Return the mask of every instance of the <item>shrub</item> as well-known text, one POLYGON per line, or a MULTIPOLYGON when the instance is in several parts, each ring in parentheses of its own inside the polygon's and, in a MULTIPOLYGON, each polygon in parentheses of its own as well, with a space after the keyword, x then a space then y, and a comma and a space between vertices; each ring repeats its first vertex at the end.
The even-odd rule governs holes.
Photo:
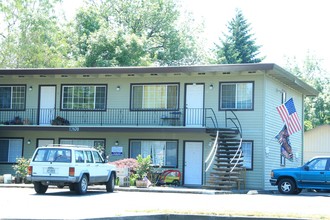
POLYGON ((117 168, 129 168, 131 173, 135 173, 138 166, 137 160, 132 158, 124 158, 126 159, 119 160, 112 162, 110 162, 110 164, 114 164, 117 168))
POLYGON ((18 177, 25 178, 27 176, 28 172, 28 167, 30 163, 30 159, 26 159, 23 157, 19 158, 16 159, 17 164, 13 165, 13 169, 14 169, 17 176, 18 177))

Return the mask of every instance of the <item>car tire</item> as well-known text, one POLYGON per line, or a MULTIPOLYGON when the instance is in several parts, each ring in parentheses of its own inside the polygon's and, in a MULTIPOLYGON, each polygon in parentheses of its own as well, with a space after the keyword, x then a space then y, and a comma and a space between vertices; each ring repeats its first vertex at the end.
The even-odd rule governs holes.
POLYGON ((88 179, 86 174, 84 174, 81 178, 79 182, 75 184, 77 185, 74 187, 76 191, 76 193, 81 195, 86 193, 88 188, 88 179))
POLYGON ((278 184, 278 189, 280 193, 285 194, 294 194, 296 190, 295 182, 292 179, 288 178, 284 178, 280 180, 278 184))
POLYGON ((48 186, 49 185, 44 185, 40 182, 34 182, 33 185, 34 183, 34 188, 36 193, 39 194, 45 194, 46 190, 47 192, 48 186))
POLYGON ((114 175, 112 172, 109 179, 106 183, 106 191, 109 192, 113 192, 115 187, 115 180, 114 175))
POLYGON ((301 188, 297 188, 293 193, 293 194, 297 195, 301 193, 302 191, 302 189, 301 188))
POLYGON ((72 192, 75 191, 75 184, 70 184, 69 186, 69 190, 72 192))

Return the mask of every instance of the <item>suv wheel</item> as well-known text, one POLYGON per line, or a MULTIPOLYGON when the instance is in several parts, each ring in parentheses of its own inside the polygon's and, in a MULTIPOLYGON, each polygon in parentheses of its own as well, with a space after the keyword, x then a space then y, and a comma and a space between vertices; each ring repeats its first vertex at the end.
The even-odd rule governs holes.
POLYGON ((34 188, 37 194, 45 194, 46 190, 47 192, 48 186, 49 185, 44 185, 40 182, 34 182, 33 185, 34 183, 34 188))
POLYGON ((76 183, 75 189, 78 194, 85 194, 87 192, 88 186, 88 179, 86 175, 84 174, 81 179, 78 183, 76 183))
POLYGON ((114 175, 115 174, 111 173, 110 177, 106 184, 106 191, 109 192, 113 192, 114 190, 115 184, 115 180, 114 175))
POLYGON ((295 182, 292 179, 286 178, 282 179, 281 179, 278 184, 278 189, 280 193, 285 194, 293 194, 296 190, 295 182))
POLYGON ((75 191, 75 184, 71 184, 69 185, 69 189, 72 193, 72 191, 75 191))

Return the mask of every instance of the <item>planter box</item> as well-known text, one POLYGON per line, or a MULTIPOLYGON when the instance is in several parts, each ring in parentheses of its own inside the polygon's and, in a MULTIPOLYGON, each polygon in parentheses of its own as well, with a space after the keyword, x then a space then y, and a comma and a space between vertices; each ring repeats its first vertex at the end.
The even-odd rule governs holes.
POLYGON ((136 187, 139 188, 147 188, 148 186, 148 181, 144 180, 136 180, 136 187))

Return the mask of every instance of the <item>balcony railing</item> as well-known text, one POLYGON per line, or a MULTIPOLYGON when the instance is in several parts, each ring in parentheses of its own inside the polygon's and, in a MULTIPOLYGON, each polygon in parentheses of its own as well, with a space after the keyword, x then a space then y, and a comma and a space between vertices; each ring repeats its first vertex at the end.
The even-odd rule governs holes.
POLYGON ((208 108, 189 109, 167 110, 157 110, 135 111, 125 108, 110 108, 103 111, 65 111, 58 109, 43 109, 29 108, 23 111, 0 111, 0 125, 61 125, 84 126, 164 126, 211 127, 217 127, 218 122, 215 114, 213 110, 208 108))

